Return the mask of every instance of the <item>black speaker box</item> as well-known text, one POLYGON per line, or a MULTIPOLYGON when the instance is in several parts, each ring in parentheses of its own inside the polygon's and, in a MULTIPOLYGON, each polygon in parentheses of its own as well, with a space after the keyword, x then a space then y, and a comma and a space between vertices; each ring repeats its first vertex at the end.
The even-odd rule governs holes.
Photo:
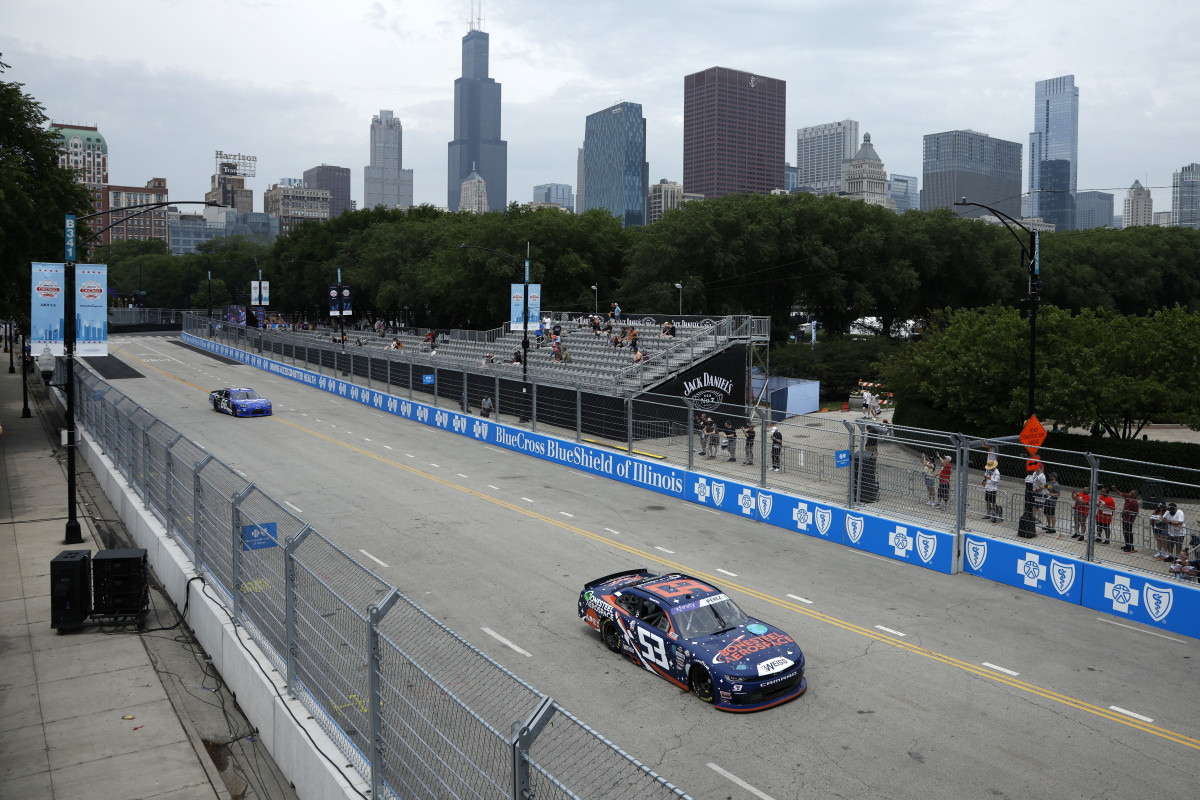
POLYGON ((93 617, 126 617, 139 615, 148 610, 147 550, 139 548, 125 549, 111 549, 98 551, 92 560, 93 617))
POLYGON ((91 555, 89 550, 69 550, 62 552, 51 561, 50 569, 51 587, 51 627, 57 629, 60 633, 82 627, 91 613, 92 603, 90 563, 91 555))

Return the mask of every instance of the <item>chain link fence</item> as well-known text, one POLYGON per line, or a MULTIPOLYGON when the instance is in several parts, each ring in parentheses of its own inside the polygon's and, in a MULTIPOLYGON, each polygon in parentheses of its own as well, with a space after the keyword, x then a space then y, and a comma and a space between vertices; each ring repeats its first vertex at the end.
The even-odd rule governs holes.
MULTIPOLYGON (((689 797, 476 648, 261 491, 254 484, 86 369, 75 369, 77 422, 85 428, 174 540, 189 554, 197 571, 216 591, 230 615, 248 631, 349 764, 370 781, 375 798, 624 798, 689 797)), ((362 380, 379 380, 365 361, 322 351, 320 357, 362 380)), ((452 391, 504 393, 503 387, 459 383, 452 391)), ((511 398, 497 410, 518 415, 522 409, 511 398)), ((62 386, 66 370, 60 359, 54 380, 62 386)))

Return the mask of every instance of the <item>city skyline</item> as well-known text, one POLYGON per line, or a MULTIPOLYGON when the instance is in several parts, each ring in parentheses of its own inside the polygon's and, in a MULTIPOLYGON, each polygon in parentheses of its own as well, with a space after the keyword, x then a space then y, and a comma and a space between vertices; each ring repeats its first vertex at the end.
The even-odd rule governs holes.
MULTIPOLYGON (((487 8, 481 28, 491 36, 490 76, 505 86, 503 116, 511 188, 548 182, 575 183, 576 158, 586 115, 624 99, 640 102, 647 118, 650 181, 683 179, 683 77, 716 64, 787 81, 786 160, 794 163, 797 129, 850 117, 886 147, 880 154, 890 172, 919 176, 924 135, 967 128, 1027 144, 1035 82, 1070 73, 1086 91, 1080 102, 1078 191, 1098 190, 1122 195, 1135 179, 1152 188, 1157 209, 1169 209, 1172 173, 1200 157, 1191 136, 1199 91, 1185 33, 1200 16, 1192 7, 1153 1, 1130 15, 1105 2, 1085 18, 1072 8, 1019 2, 961 5, 933 1, 875 9, 866 21, 852 6, 765 0, 743 10, 708 3, 608 4, 551 16, 528 0, 487 8), (636 29, 613 25, 615 5, 638 17, 636 29), (789 26, 804 33, 802 47, 786 31, 789 26), (1032 28, 1022 21, 1036 11, 1040 24, 1032 28)), ((51 13, 31 0, 15 0, 0 11, 0 45, 6 80, 22 82, 54 121, 97 125, 109 144, 111 182, 135 187, 156 176, 168 179, 173 199, 198 199, 207 189, 214 149, 258 155, 260 176, 247 180, 258 208, 270 182, 325 162, 352 169, 352 197, 362 197, 362 168, 369 163, 362 122, 381 108, 392 109, 405 126, 405 166, 415 169, 415 202, 446 206, 446 142, 453 138, 453 82, 461 73, 462 40, 470 11, 467 1, 424 7, 351 1, 336 8, 301 0, 287 16, 251 4, 237 7, 238 25, 227 25, 227 13, 198 17, 183 7, 133 0, 127 20, 85 13, 87 4, 66 0, 51 13), (296 41, 318 29, 336 51, 284 72, 268 42, 296 41), (188 38, 153 35, 188 28, 188 38)))

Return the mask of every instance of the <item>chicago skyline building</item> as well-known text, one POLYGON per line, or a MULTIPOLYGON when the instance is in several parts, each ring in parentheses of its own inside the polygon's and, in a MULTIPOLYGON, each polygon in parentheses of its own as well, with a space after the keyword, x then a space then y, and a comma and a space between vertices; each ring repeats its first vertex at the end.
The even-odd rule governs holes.
POLYGON ((657 183, 651 185, 647 197, 647 217, 646 224, 653 224, 659 220, 665 212, 677 208, 687 202, 704 199, 702 195, 684 193, 682 185, 664 178, 657 183))
POLYGON ((157 239, 170 243, 168 207, 149 210, 139 209, 129 212, 121 212, 125 208, 138 205, 169 202, 167 183, 165 178, 153 178, 142 187, 110 185, 104 185, 103 209, 107 214, 99 219, 99 227, 110 228, 102 236, 103 241, 108 242, 123 240, 143 240, 157 239))
POLYGON ((1150 226, 1154 225, 1153 197, 1151 191, 1143 187, 1139 180, 1135 180, 1129 189, 1123 203, 1122 228, 1150 226))
POLYGON ((587 190, 584 209, 605 208, 627 226, 645 225, 646 221, 645 205, 648 192, 648 164, 646 160, 646 121, 639 103, 622 102, 588 116, 585 121, 584 156, 584 180, 587 190))
POLYGON ((1029 138, 1028 169, 1029 216, 1043 218, 1046 222, 1053 223, 1059 231, 1074 229, 1075 196, 1077 188, 1079 108, 1079 89, 1074 84, 1074 75, 1067 75, 1035 82, 1034 129, 1029 138))
POLYGON ((843 162, 841 194, 850 200, 861 200, 870 205, 881 205, 895 211, 895 204, 887 195, 887 175, 882 161, 872 145, 870 134, 866 133, 860 146, 852 158, 847 159, 843 162))
POLYGON ((767 193, 784 188, 786 93, 786 81, 723 67, 713 67, 684 77, 684 128, 683 183, 686 192, 714 198, 733 193, 767 193))
POLYGON ((293 227, 304 221, 327 221, 330 217, 331 200, 329 189, 307 188, 303 181, 297 181, 292 185, 286 185, 281 182, 275 184, 263 194, 264 212, 279 218, 279 235, 288 235, 293 227))
POLYGON ((585 209, 584 186, 585 188, 584 159, 584 147, 579 146, 577 156, 577 180, 575 196, 575 213, 582 214, 585 209))
POLYGON ((991 206, 1016 219, 1020 213, 1020 194, 1022 173, 1021 144, 991 137, 987 134, 969 130, 955 130, 923 136, 923 167, 920 208, 925 211, 950 207, 961 217, 977 218, 990 213, 977 207, 957 207, 953 204, 962 199, 991 206))
POLYGON ((485 179, 477 171, 473 169, 462 183, 460 189, 460 198, 458 211, 480 214, 489 211, 488 190, 485 179))
POLYGON ((1172 195, 1171 226, 1200 228, 1200 163, 1192 163, 1174 171, 1172 181, 1172 195))
POLYGON ((910 210, 920 210, 920 194, 918 186, 918 177, 902 175, 893 173, 887 180, 887 195, 895 204, 896 213, 904 213, 910 210))
POLYGON ((364 207, 370 209, 379 206, 386 208, 410 208, 413 204, 413 171, 403 169, 403 129, 401 121, 389 110, 381 110, 372 120, 370 130, 370 164, 364 168, 364 207))
POLYGON ((571 185, 559 183, 550 183, 533 186, 532 203, 554 204, 568 211, 574 211, 574 196, 571 185))
POLYGON ((486 182, 489 210, 502 211, 507 207, 507 142, 501 138, 501 84, 488 76, 489 54, 489 35, 480 29, 480 21, 477 17, 471 20, 468 33, 462 38, 462 75, 454 83, 454 139, 448 143, 448 208, 452 210, 460 207, 462 185, 473 170, 486 182))
POLYGON ((324 189, 330 192, 330 218, 336 218, 344 211, 353 209, 354 205, 351 199, 351 174, 349 168, 322 164, 303 171, 303 182, 306 187, 312 189, 324 189))
MULTIPOLYGON (((58 167, 75 171, 75 181, 85 185, 91 196, 91 204, 94 211, 99 212, 105 208, 104 186, 108 184, 108 149, 106 141, 96 126, 88 126, 65 123, 51 122, 48 130, 57 136, 58 167)), ((110 239, 107 233, 100 236, 99 243, 108 243, 110 239)))
POLYGON ((1077 192, 1075 199, 1075 230, 1084 230, 1111 226, 1114 206, 1114 195, 1108 193, 1096 191, 1077 192))
POLYGON ((797 188, 802 191, 808 191, 818 195, 832 194, 841 191, 842 167, 843 161, 853 157, 860 142, 858 121, 848 119, 800 128, 797 132, 797 188))

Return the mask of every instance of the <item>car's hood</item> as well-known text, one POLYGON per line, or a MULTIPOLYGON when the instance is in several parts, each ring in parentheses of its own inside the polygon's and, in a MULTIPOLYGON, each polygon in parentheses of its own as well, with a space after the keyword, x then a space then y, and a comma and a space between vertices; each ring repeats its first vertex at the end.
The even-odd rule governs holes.
POLYGON ((793 638, 781 630, 758 620, 751 619, 746 625, 712 636, 694 640, 695 653, 716 671, 733 676, 744 676, 748 678, 765 677, 785 671, 794 664, 803 661, 801 650, 793 638))

